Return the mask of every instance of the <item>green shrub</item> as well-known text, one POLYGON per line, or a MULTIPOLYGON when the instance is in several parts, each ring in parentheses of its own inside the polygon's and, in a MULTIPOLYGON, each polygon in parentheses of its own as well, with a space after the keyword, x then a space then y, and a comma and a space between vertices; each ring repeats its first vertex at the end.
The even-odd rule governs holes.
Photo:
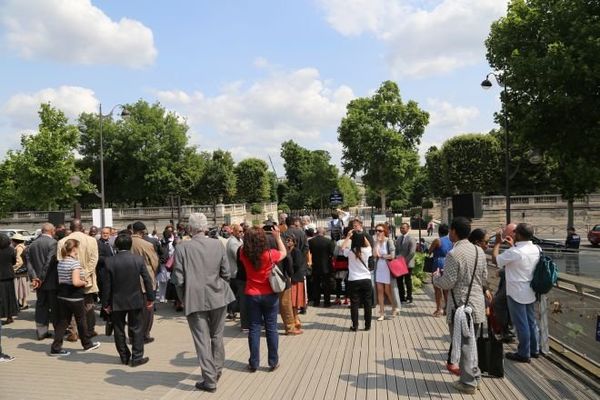
POLYGON ((252 215, 259 215, 263 212, 263 208, 262 204, 258 203, 255 203, 251 205, 250 211, 252 215))
POLYGON ((412 271, 412 281, 414 289, 420 289, 426 281, 430 279, 430 274, 423 271, 424 263, 425 258, 426 254, 417 252, 414 258, 414 267, 412 271))

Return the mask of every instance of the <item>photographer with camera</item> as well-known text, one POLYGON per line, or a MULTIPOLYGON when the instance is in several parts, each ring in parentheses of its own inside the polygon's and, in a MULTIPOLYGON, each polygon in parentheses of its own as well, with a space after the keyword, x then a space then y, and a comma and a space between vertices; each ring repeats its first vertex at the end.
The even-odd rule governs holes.
POLYGON ((361 302, 364 306, 365 330, 370 330, 372 313, 372 287, 371 272, 368 267, 368 260, 372 253, 372 248, 364 232, 353 229, 347 235, 341 247, 344 255, 348 258, 348 267, 349 271, 348 282, 348 288, 350 293, 352 326, 349 329, 356 332, 358 328, 358 309, 361 302))

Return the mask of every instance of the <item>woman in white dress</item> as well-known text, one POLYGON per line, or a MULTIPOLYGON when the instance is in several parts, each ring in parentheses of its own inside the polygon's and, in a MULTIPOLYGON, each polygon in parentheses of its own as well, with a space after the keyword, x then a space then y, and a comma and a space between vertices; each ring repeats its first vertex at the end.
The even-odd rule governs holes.
POLYGON ((376 227, 375 247, 374 256, 376 260, 375 278, 377 291, 377 301, 379 308, 379 312, 378 321, 383 321, 385 318, 385 294, 393 308, 392 312, 392 316, 399 315, 399 310, 398 305, 392 293, 392 289, 391 282, 396 279, 391 277, 390 271, 387 262, 393 259, 395 252, 395 246, 393 240, 389 238, 389 234, 387 226, 379 223, 376 227))

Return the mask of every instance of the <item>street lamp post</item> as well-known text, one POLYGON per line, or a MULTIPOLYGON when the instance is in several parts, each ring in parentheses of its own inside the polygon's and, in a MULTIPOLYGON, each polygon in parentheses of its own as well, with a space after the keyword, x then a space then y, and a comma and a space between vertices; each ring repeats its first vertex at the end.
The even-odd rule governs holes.
MULTIPOLYGON (((508 115, 506 109, 504 111, 504 122, 505 144, 505 196, 506 225, 508 225, 511 221, 511 205, 510 182, 510 151, 509 130, 508 115)), ((481 82, 481 87, 486 90, 490 89, 493 86, 491 81, 489 80, 490 76, 493 76, 498 84, 503 88, 501 97, 504 103, 507 101, 507 84, 501 80, 499 76, 492 72, 487 74, 485 80, 481 82)))
POLYGON ((103 119, 112 117, 114 111, 119 107, 122 109, 120 116, 124 118, 130 115, 126 108, 121 104, 115 105, 107 115, 103 115, 102 110, 102 106, 100 102, 99 107, 99 129, 100 151, 100 183, 101 215, 101 228, 105 227, 105 194, 104 171, 103 132, 103 119))

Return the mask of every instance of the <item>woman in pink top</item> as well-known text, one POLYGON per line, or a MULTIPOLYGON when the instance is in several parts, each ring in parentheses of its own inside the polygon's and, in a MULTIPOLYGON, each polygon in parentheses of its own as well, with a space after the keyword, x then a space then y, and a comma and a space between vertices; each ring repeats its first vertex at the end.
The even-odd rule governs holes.
POLYGON ((245 292, 250 322, 249 329, 249 345, 250 355, 248 368, 249 372, 255 372, 259 366, 260 342, 260 332, 264 318, 268 352, 269 371, 273 371, 279 366, 278 351, 278 342, 277 319, 279 304, 279 295, 273 292, 269 283, 269 277, 273 264, 278 262, 287 256, 286 248, 281 239, 279 229, 275 226, 272 231, 272 235, 277 244, 278 250, 269 250, 269 244, 264 229, 257 227, 252 227, 246 231, 242 248, 240 252, 240 260, 243 266, 246 277, 246 283, 245 292))

